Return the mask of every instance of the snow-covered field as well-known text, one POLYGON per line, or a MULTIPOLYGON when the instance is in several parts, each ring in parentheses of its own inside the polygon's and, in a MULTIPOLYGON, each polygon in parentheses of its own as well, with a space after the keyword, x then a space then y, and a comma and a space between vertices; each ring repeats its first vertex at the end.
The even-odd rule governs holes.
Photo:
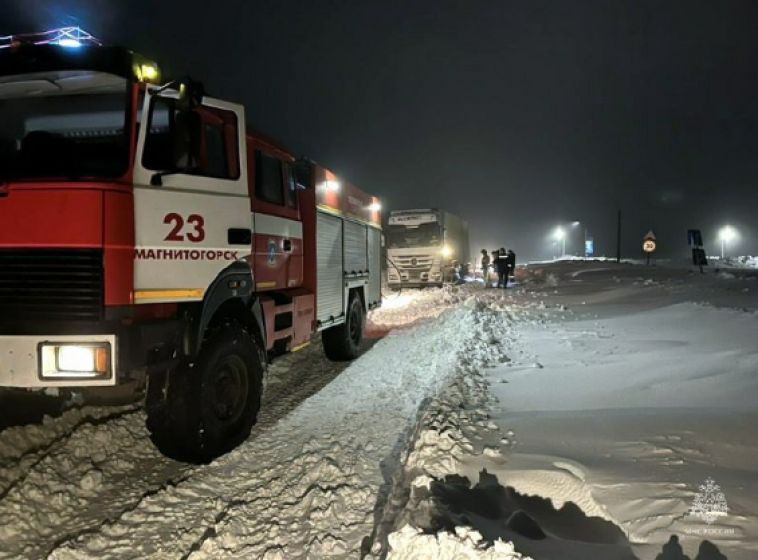
POLYGON ((260 420, 247 443, 207 466, 190 466, 163 458, 150 445, 139 405, 73 408, 39 423, 7 427, 0 432, 0 558, 320 558, 324 557, 601 559, 679 557, 671 554, 679 545, 690 558, 758 558, 758 390, 758 276, 751 270, 701 275, 682 269, 599 262, 536 264, 519 270, 519 285, 505 292, 476 285, 387 295, 384 307, 370 316, 368 351, 351 365, 328 363, 317 344, 274 361, 260 420))

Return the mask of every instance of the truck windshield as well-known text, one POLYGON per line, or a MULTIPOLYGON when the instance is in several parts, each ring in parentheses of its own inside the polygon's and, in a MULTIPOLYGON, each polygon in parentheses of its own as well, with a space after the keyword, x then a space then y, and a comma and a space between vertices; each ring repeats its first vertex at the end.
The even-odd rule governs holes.
POLYGON ((438 223, 426 223, 415 227, 396 225, 390 225, 388 228, 387 240, 388 238, 388 248, 402 248, 425 247, 436 246, 440 245, 442 241, 441 228, 438 223))
POLYGON ((113 178, 123 175, 128 169, 127 97, 126 80, 112 75, 90 72, 59 72, 54 74, 41 74, 0 78, 0 180, 113 178))

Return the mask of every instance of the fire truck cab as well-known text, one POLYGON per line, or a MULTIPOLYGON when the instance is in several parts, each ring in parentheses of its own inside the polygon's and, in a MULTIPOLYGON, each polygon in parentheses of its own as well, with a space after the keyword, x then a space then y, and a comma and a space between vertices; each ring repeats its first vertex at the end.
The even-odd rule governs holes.
POLYGON ((247 129, 244 106, 206 96, 201 86, 186 78, 160 86, 157 65, 127 50, 111 47, 18 44, 0 51, 0 387, 111 387, 127 383, 146 384, 147 424, 156 445, 169 456, 205 462, 237 445, 248 436, 259 409, 268 354, 301 348, 320 330, 327 357, 347 361, 358 355, 367 311, 380 304, 380 206, 377 198, 368 196, 313 162, 295 159, 285 148, 247 129))

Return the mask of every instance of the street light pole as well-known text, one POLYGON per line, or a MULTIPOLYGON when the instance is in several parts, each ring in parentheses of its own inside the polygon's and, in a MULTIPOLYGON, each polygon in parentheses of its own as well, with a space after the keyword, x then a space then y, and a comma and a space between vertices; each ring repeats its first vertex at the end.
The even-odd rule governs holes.
POLYGON ((580 221, 575 221, 571 223, 572 227, 582 226, 583 234, 583 248, 581 252, 584 256, 584 258, 587 258, 587 238, 588 240, 587 232, 587 228, 586 224, 585 224, 580 221))
POLYGON ((583 229, 584 229, 584 249, 583 251, 585 259, 588 257, 587 248, 587 239, 588 241, 587 230, 586 224, 583 229))
POLYGON ((555 230, 553 237, 555 241, 561 241, 561 249, 562 253, 561 256, 565 258, 566 250, 566 232, 562 227, 558 226, 555 230))

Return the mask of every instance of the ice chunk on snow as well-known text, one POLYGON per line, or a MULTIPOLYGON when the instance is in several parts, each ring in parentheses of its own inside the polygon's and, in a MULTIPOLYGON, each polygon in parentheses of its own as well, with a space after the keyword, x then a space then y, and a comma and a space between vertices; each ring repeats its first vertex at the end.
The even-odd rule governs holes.
POLYGON ((478 560, 531 560, 515 551, 513 544, 497 539, 493 545, 488 547, 478 531, 465 527, 455 527, 455 534, 447 532, 441 532, 437 534, 426 534, 407 525, 389 536, 389 552, 387 558, 395 560, 425 560, 433 558, 437 560, 463 560, 467 559, 478 560))

